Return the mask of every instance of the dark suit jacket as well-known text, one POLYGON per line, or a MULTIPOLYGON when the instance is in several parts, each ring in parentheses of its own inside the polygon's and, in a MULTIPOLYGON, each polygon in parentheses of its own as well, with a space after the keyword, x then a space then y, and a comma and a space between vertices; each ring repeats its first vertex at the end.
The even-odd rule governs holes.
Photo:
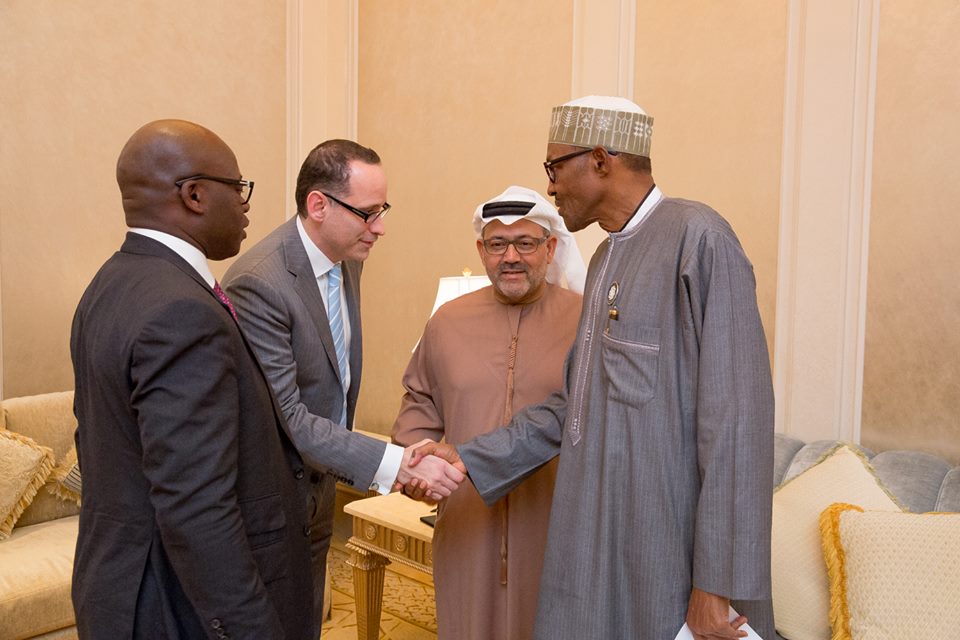
POLYGON ((76 382, 77 445, 84 477, 84 491, 74 569, 73 598, 80 638, 307 638, 320 624, 313 619, 312 597, 302 463, 284 433, 281 419, 266 380, 233 318, 194 269, 160 242, 130 233, 120 250, 105 263, 82 297, 74 319, 71 346, 76 382))
MULTIPOLYGON (((343 395, 336 355, 323 300, 296 225, 296 218, 291 218, 241 256, 224 276, 224 285, 235 306, 244 331, 261 362, 286 419, 291 438, 307 463, 362 491, 367 490, 382 460, 386 446, 384 442, 351 432, 337 424, 343 405, 343 395)), ((342 264, 344 290, 350 319, 351 345, 349 356, 351 383, 347 395, 347 424, 352 426, 362 369, 362 343, 360 309, 360 282, 361 263, 347 261, 342 264)))

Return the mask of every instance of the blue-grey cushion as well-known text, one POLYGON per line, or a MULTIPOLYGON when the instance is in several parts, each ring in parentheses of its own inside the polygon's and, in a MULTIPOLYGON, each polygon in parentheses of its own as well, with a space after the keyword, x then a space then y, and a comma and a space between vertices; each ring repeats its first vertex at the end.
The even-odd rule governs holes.
POLYGON ((793 459, 796 455, 805 445, 804 441, 782 434, 775 434, 774 487, 779 486, 782 482, 793 459))
MULTIPOLYGON (((916 451, 889 451, 876 454, 861 446, 848 443, 852 447, 860 450, 869 460, 881 482, 908 511, 921 513, 931 511, 960 512, 960 468, 936 456, 916 451)), ((774 486, 778 486, 803 472, 815 463, 829 450, 840 442, 835 440, 821 440, 806 444, 796 438, 777 433, 775 439, 774 486)))
POLYGON ((954 467, 945 477, 939 491, 938 499, 935 508, 936 511, 947 512, 960 512, 960 467, 954 467))
POLYGON ((933 455, 917 451, 886 451, 878 454, 870 460, 881 481, 898 499, 907 510, 916 513, 923 513, 935 509, 939 491, 944 478, 951 468, 950 464, 944 460, 933 455))
MULTIPOLYGON (((826 453, 837 445, 841 441, 833 440, 820 440, 805 445, 794 456, 780 484, 783 484, 812 466, 820 460, 826 453)), ((859 445, 852 443, 846 443, 853 449, 857 450, 863 453, 867 459, 871 458, 874 454, 869 450, 859 445)))

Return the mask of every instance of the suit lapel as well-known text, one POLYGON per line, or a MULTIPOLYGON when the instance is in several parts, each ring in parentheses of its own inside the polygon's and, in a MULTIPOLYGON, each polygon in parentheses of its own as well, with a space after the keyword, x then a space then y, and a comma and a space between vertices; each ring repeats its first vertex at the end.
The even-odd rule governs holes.
MULTIPOLYGON (((236 327, 241 340, 252 362, 260 373, 269 395, 279 425, 285 425, 282 411, 254 350, 247 340, 240 326, 206 282, 193 267, 177 254, 166 246, 151 238, 134 233, 128 232, 120 251, 126 253, 141 255, 148 255, 166 260, 177 267, 187 276, 198 284, 207 294, 211 295, 224 310, 230 320, 236 327)), ((295 449, 286 432, 286 428, 279 428, 279 433, 289 450, 295 449)))
POLYGON ((351 386, 348 392, 348 406, 353 406, 358 392, 359 382, 361 378, 362 356, 362 329, 360 305, 360 275, 362 268, 362 262, 346 261, 343 264, 344 282, 346 301, 349 317, 351 336, 350 352, 348 356, 351 375, 351 386))
POLYGON ((287 224, 287 231, 284 235, 283 242, 284 258, 287 270, 294 278, 294 289, 303 302, 313 322, 328 359, 341 384, 339 368, 335 348, 329 326, 329 321, 319 288, 296 225, 296 219, 292 218, 287 224))
MULTIPOLYGON (((163 259, 175 266, 196 283, 209 295, 216 299, 219 305, 223 306, 209 285, 191 265, 170 248, 158 241, 146 236, 131 232, 127 232, 125 240, 121 247, 120 252, 142 255, 147 255, 163 259)), ((229 310, 224 306, 224 309, 229 316, 229 310)))

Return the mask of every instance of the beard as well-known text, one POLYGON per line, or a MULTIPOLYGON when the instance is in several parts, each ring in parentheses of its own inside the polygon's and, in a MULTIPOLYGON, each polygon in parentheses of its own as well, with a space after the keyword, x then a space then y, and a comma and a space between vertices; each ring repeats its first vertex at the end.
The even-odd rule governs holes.
POLYGON ((527 264, 519 263, 504 263, 498 266, 495 277, 491 279, 496 290, 502 298, 511 303, 526 302, 531 295, 540 289, 543 283, 545 273, 535 274, 527 264))

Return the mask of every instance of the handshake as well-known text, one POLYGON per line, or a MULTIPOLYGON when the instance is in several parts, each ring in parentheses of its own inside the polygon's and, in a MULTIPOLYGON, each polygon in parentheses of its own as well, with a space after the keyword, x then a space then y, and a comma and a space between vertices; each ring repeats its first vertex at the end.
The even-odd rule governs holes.
POLYGON ((434 503, 450 495, 466 479, 466 468, 453 445, 439 443, 426 439, 404 449, 403 459, 393 487, 393 491, 402 490, 408 497, 428 503, 434 503))

